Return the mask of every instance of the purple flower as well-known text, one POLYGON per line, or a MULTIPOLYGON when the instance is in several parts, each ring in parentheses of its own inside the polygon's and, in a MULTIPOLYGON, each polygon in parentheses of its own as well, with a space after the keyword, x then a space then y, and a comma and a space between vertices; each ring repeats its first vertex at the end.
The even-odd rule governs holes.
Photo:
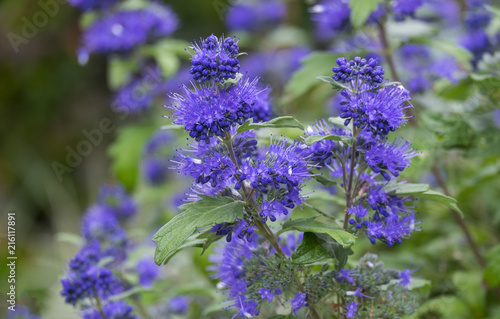
POLYGON ((417 10, 419 8, 423 5, 424 1, 422 0, 395 0, 393 4, 393 9, 395 16, 395 20, 397 21, 401 21, 405 19, 407 17, 414 17, 417 10))
POLYGON ((246 275, 246 262, 250 261, 254 255, 254 252, 258 246, 256 234, 252 234, 252 239, 248 241, 244 239, 235 238, 221 247, 221 246, 215 248, 215 254, 210 255, 209 260, 214 264, 208 269, 214 272, 214 277, 220 280, 220 286, 224 288, 224 293, 231 299, 231 308, 238 308, 238 314, 244 317, 250 315, 254 315, 258 314, 258 305, 256 301, 247 299, 245 295, 247 289, 247 285, 245 281, 246 275))
POLYGON ((293 48, 260 52, 255 53, 242 59, 241 67, 242 73, 247 73, 251 76, 257 76, 261 77, 263 82, 271 85, 279 90, 289 81, 295 71, 300 68, 302 59, 311 51, 305 47, 293 47, 293 48))
POLYGON ((154 258, 146 257, 140 260, 137 264, 136 268, 139 276, 139 283, 143 286, 150 287, 158 276, 159 272, 159 267, 155 263, 153 259, 154 258))
POLYGON ((292 300, 290 300, 290 303, 293 311, 296 313, 303 307, 307 305, 306 302, 307 297, 302 292, 298 292, 292 300))
POLYGON ((400 280, 401 281, 397 282, 405 288, 408 289, 409 286, 413 277, 412 278, 412 274, 415 270, 406 269, 401 272, 400 273, 400 280))
MULTIPOLYGON (((332 163, 332 159, 334 152, 335 147, 341 143, 335 141, 329 140, 323 140, 314 143, 306 148, 306 153, 311 154, 311 162, 317 165, 318 168, 332 163)), ((309 125, 304 132, 306 137, 313 136, 339 135, 343 136, 347 136, 351 135, 344 129, 336 126, 331 126, 324 120, 319 120, 313 125, 309 125)))
POLYGON ((300 144, 296 143, 291 144, 284 138, 273 139, 269 148, 260 148, 261 152, 257 157, 255 161, 243 161, 241 168, 242 173, 240 176, 241 181, 247 183, 256 190, 256 196, 262 204, 262 209, 260 214, 264 222, 269 218, 274 221, 277 214, 284 215, 288 214, 287 208, 293 208, 303 202, 299 192, 303 183, 311 177, 309 157, 300 144))
POLYGON ((186 314, 188 310, 189 304, 189 300, 187 297, 183 296, 176 296, 172 298, 171 298, 169 302, 169 308, 172 313, 180 315, 186 314))
POLYGON ((111 295, 121 292, 122 288, 118 280, 113 275, 109 269, 97 267, 92 267, 85 272, 77 275, 75 274, 67 278, 62 279, 61 281, 63 288, 61 295, 65 298, 65 302, 74 305, 78 302, 86 298, 94 298, 98 297, 105 300, 111 295))
POLYGON ((239 62, 237 57, 239 49, 238 43, 234 39, 221 36, 219 39, 213 35, 212 35, 205 39, 200 39, 200 43, 193 43, 192 45, 194 52, 192 55, 192 66, 189 72, 193 75, 193 79, 199 83, 208 82, 212 80, 216 82, 225 83, 223 82, 229 79, 234 79, 240 68, 239 62))
POLYGON ((193 157, 179 152, 173 162, 177 164, 173 169, 178 169, 181 174, 194 178, 196 184, 204 184, 209 183, 210 186, 215 189, 220 190, 235 183, 234 175, 236 174, 236 167, 228 155, 217 152, 199 158, 197 157, 193 157))
POLYGON ((346 317, 351 319, 354 318, 355 318, 357 310, 358 304, 356 302, 352 302, 348 304, 346 313, 346 317))
POLYGON ((394 214, 389 217, 369 222, 367 226, 367 234, 372 244, 374 244, 377 238, 389 246, 393 246, 394 243, 399 244, 401 243, 403 238, 407 238, 413 231, 417 230, 415 218, 414 214, 401 215, 394 214))
POLYGON ((378 61, 372 58, 368 60, 357 57, 350 61, 345 58, 339 58, 335 61, 339 66, 333 68, 334 75, 331 77, 336 81, 344 83, 363 81, 365 83, 369 85, 376 86, 383 82, 385 70, 378 65, 378 61))
POLYGON ((160 69, 157 67, 154 68, 148 67, 146 72, 142 73, 139 78, 134 78, 117 92, 113 100, 112 104, 115 110, 130 113, 139 113, 143 112, 151 107, 155 98, 161 90, 163 81, 160 69))
POLYGON ((256 123, 261 122, 265 122, 271 120, 272 116, 272 106, 270 100, 270 95, 269 97, 270 90, 266 89, 257 94, 256 98, 255 103, 252 107, 253 113, 253 122, 256 123))
POLYGON ((96 10, 101 10, 106 9, 110 7, 119 1, 120 0, 68 0, 69 3, 73 6, 78 8, 83 11, 96 10))
POLYGON ((350 271, 343 268, 338 273, 338 279, 340 279, 341 283, 344 279, 345 280, 349 283, 354 285, 356 284, 354 280, 351 276, 351 272, 350 271))
POLYGON ((101 257, 101 248, 99 242, 96 240, 94 240, 82 247, 80 251, 71 259, 68 266, 71 273, 77 274, 81 274, 87 271, 91 267, 97 264, 101 257))
MULTIPOLYGON (((124 301, 112 301, 104 305, 102 310, 107 319, 134 319, 138 318, 133 314, 133 308, 124 301)), ((85 319, 103 319, 101 313, 97 310, 91 310, 90 312, 86 312, 83 317, 85 319)))
POLYGON ((305 234, 301 232, 297 235, 291 233, 286 236, 286 240, 281 240, 278 237, 278 241, 283 252, 287 257, 291 257, 292 253, 294 252, 298 245, 303 239, 303 234, 305 234))
POLYGON ((320 3, 311 8, 312 15, 311 19, 315 22, 316 32, 317 38, 322 41, 330 40, 337 34, 345 30, 350 27, 350 10, 348 1, 326 0, 322 0, 320 3))
MULTIPOLYGON (((359 128, 365 128, 375 136, 379 135, 383 137, 406 122, 406 109, 413 106, 409 102, 410 99, 409 92, 400 85, 392 85, 373 91, 364 91, 360 93, 352 93, 345 90, 340 92, 345 99, 342 105, 340 117, 346 119, 345 124, 346 126, 352 119, 355 126, 359 128)), ((366 88, 363 84, 362 88, 366 88)))
POLYGON ((386 180, 390 182, 391 178, 388 172, 392 174, 394 177, 398 177, 400 172, 410 165, 410 159, 418 154, 414 149, 410 148, 410 143, 407 141, 403 143, 403 140, 398 138, 394 142, 382 141, 378 141, 369 146, 365 152, 365 159, 370 168, 376 173, 380 173, 384 178, 386 180))
POLYGON ((168 158, 170 155, 170 145, 174 138, 174 134, 168 130, 158 130, 148 141, 145 145, 143 151, 143 159, 141 165, 143 174, 147 182, 152 185, 160 185, 167 179, 168 173, 168 158))
POLYGON ((22 305, 16 305, 15 311, 7 311, 6 319, 41 319, 41 317, 37 315, 31 313, 31 312, 26 306, 22 305))
POLYGON ((358 287, 355 291, 347 291, 346 294, 348 296, 356 296, 360 298, 366 298, 373 299, 375 298, 364 294, 361 292, 361 288, 358 287))
POLYGON ((120 185, 104 185, 99 189, 99 194, 97 200, 97 204, 105 207, 110 210, 115 217, 122 221, 129 219, 136 214, 136 207, 135 203, 132 198, 127 195, 124 188, 120 185))
POLYGON ((82 54, 86 55, 91 52, 103 53, 106 54, 118 52, 126 52, 137 46, 145 43, 150 40, 169 35, 176 29, 178 23, 175 15, 169 7, 155 3, 143 9, 126 11, 120 11, 106 16, 94 22, 83 34, 83 47, 82 54))
POLYGON ((266 299, 267 301, 268 302, 272 302, 274 295, 271 291, 271 290, 265 288, 261 288, 259 291, 262 297, 262 299, 266 299))
POLYGON ((87 213, 83 216, 82 229, 81 228, 82 235, 86 240, 91 241, 95 239, 117 244, 126 242, 126 234, 124 229, 120 225, 118 220, 111 210, 101 205, 94 205, 88 209, 87 213))
POLYGON ((215 85, 208 87, 198 87, 194 86, 192 90, 183 85, 182 88, 182 94, 173 94, 171 97, 177 105, 169 106, 174 112, 173 117, 175 124, 183 125, 189 133, 190 137, 198 141, 204 141, 208 144, 212 136, 222 136, 237 124, 242 124, 252 116, 252 107, 255 103, 260 92, 257 87, 257 79, 250 80, 246 77, 239 80, 238 84, 230 86, 227 90, 218 90, 215 85))
POLYGON ((226 24, 230 30, 239 31, 241 30, 246 31, 253 32, 272 27, 280 23, 286 15, 286 7, 283 2, 275 0, 268 1, 262 0, 253 2, 247 3, 241 2, 231 6, 227 12, 226 19, 226 24))

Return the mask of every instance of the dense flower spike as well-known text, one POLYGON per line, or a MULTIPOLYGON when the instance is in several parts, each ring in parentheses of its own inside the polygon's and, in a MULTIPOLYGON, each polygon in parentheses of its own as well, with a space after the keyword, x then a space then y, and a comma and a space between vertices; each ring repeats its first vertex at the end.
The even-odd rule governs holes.
POLYGON ((182 86, 182 94, 174 94, 170 97, 177 103, 173 106, 168 106, 174 111, 173 118, 175 124, 183 125, 189 133, 190 137, 198 141, 204 141, 208 144, 212 136, 224 136, 230 129, 238 124, 242 124, 254 115, 252 108, 258 99, 258 95, 263 91, 257 87, 258 79, 251 80, 245 77, 238 81, 238 85, 233 85, 225 90, 213 85, 209 87, 198 87, 194 86, 192 90, 186 86, 182 86))
POLYGON ((406 142, 398 138, 395 142, 377 141, 368 147, 365 154, 365 160, 370 167, 375 173, 379 173, 388 181, 392 179, 387 172, 391 173, 394 177, 398 177, 400 172, 402 172, 410 163, 410 159, 419 154, 415 152, 415 150, 410 148, 410 144, 407 140, 406 142))
POLYGON ((226 24, 230 30, 239 31, 245 31, 254 32, 275 26, 281 22, 282 22, 286 14, 286 6, 282 1, 276 0, 259 0, 246 3, 242 1, 231 6, 227 12, 226 17, 226 24))
POLYGON ((390 132, 401 126, 408 119, 405 115, 406 109, 413 106, 409 103, 410 97, 409 92, 400 85, 392 85, 373 91, 364 91, 360 93, 352 93, 348 91, 340 91, 345 100, 341 104, 341 112, 340 117, 346 119, 345 126, 352 120, 354 125, 359 128, 366 128, 372 132, 373 136, 379 136, 384 137, 390 132))
MULTIPOLYGON (((260 214, 264 222, 269 218, 275 222, 277 215, 288 215, 288 208, 293 208, 303 202, 300 193, 302 183, 311 178, 309 156, 298 143, 294 143, 290 144, 288 140, 282 137, 271 141, 271 145, 268 150, 261 149, 261 154, 257 156, 257 162, 252 162, 246 161, 242 163, 240 179, 248 184, 256 190, 257 196, 263 205, 260 214)), ((235 188, 241 187, 241 184, 237 184, 235 188)))
POLYGON ((362 82, 372 86, 376 86, 382 83, 384 79, 384 69, 378 65, 378 61, 372 58, 368 60, 358 57, 357 57, 350 61, 345 58, 338 58, 336 61, 339 66, 333 68, 334 75, 331 77, 336 81, 344 83, 357 82, 362 82))
POLYGON ((205 39, 200 39, 200 43, 193 43, 194 54, 192 56, 192 66, 190 72, 193 76, 193 79, 199 83, 208 82, 212 80, 216 82, 224 83, 227 79, 235 79, 240 67, 238 59, 238 55, 239 47, 237 42, 232 38, 226 38, 223 36, 219 38, 212 35, 205 39))
POLYGON ((84 45, 81 54, 86 55, 92 52, 101 53, 105 53, 126 52, 138 45, 143 44, 150 40, 160 37, 170 35, 177 27, 177 18, 170 8, 166 6, 154 3, 143 9, 124 11, 120 11, 104 17, 94 22, 84 33, 83 38, 84 45))
POLYGON ((265 122, 271 120, 272 116, 272 108, 270 100, 270 95, 269 97, 270 90, 264 90, 258 94, 255 103, 252 107, 253 111, 253 122, 256 123, 261 122, 265 122))
POLYGON ((73 274, 68 278, 64 279, 61 281, 63 288, 61 294, 65 299, 66 303, 74 305, 78 302, 86 298, 100 298, 104 300, 108 298, 111 295, 116 294, 122 291, 122 288, 119 282, 113 275, 109 269, 98 267, 91 267, 87 272, 80 274, 73 274))
MULTIPOLYGON (((335 141, 329 140, 321 140, 323 141, 316 142, 307 148, 306 152, 311 154, 311 162, 317 165, 318 168, 331 164, 335 148, 341 145, 341 143, 335 141)), ((319 120, 313 125, 309 125, 304 132, 306 137, 319 135, 320 136, 332 135, 349 136, 351 135, 345 129, 335 126, 331 126, 324 120, 319 120)))

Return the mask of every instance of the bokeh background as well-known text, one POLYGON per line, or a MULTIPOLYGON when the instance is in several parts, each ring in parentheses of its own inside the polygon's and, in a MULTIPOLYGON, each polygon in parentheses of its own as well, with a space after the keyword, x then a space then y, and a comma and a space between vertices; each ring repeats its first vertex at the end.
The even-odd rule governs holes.
MULTIPOLYGON (((4 244, 7 212, 14 211, 16 215, 17 290, 19 301, 45 318, 77 318, 77 312, 60 297, 60 279, 64 273, 66 261, 79 249, 72 234, 79 234, 81 215, 94 202, 101 184, 119 182, 132 191, 140 189, 138 165, 140 154, 145 138, 129 141, 129 151, 119 155, 132 160, 120 168, 113 167, 116 155, 110 154, 110 146, 119 139, 121 128, 133 125, 146 128, 142 131, 146 138, 167 122, 161 115, 168 113, 163 107, 164 99, 158 97, 145 117, 131 115, 123 119, 110 108, 112 93, 109 87, 108 59, 102 55, 92 55, 87 65, 79 65, 77 52, 81 44, 81 11, 64 2, 58 2, 60 10, 23 43, 14 48, 8 34, 21 34, 27 22, 42 9, 37 1, 19 0, 3 0, 0 5, 0 205, 2 212, 0 232, 4 244), (83 131, 92 131, 105 118, 111 119, 114 129, 73 168, 59 177, 54 168, 54 162, 66 163, 69 149, 75 149, 85 137, 83 131)), ((441 188, 429 172, 435 165, 446 178, 451 191, 456 197, 483 255, 500 242, 500 169, 499 160, 500 146, 499 131, 494 121, 498 114, 498 87, 474 83, 466 74, 456 82, 442 81, 433 86, 436 95, 422 95, 414 100, 422 112, 418 127, 406 127, 401 134, 412 141, 423 153, 406 176, 416 182, 426 182, 441 188), (467 109, 469 100, 479 95, 480 107, 467 109)), ((433 283, 426 297, 452 296, 463 300, 465 312, 471 314, 471 318, 492 318, 500 313, 500 304, 496 304, 495 312, 485 310, 485 304, 495 304, 496 295, 490 292, 475 296, 473 291, 480 288, 482 271, 468 247, 460 228, 446 207, 422 201, 419 207, 423 230, 402 246, 391 250, 379 246, 375 249, 392 265, 419 265, 422 270, 419 274, 433 283), (466 281, 475 275, 480 281, 466 281), (457 285, 457 276, 465 285, 457 285)), ((330 99, 335 93, 327 87, 310 84, 316 76, 327 75, 334 62, 330 56, 318 57, 302 75, 312 79, 302 82, 298 76, 286 90, 285 83, 292 79, 292 73, 285 73, 290 78, 275 80, 273 108, 276 115, 294 115, 304 123, 312 123, 315 118, 336 115, 330 99)), ((257 52, 294 47, 304 50, 304 58, 310 51, 331 52, 331 48, 316 37, 310 11, 313 1, 286 1, 287 14, 280 26, 251 35, 235 32, 240 38, 242 51, 257 52)), ((222 0, 185 0, 181 1, 165 1, 179 17, 180 26, 171 37, 187 42, 213 34, 233 35, 227 28, 225 13, 231 4, 222 0)), ((5 273, 6 243, 0 247, 0 268, 2 293, 6 288, 5 273)), ((164 192, 175 192, 176 184, 155 191, 155 200, 164 192)), ((466 1, 456 1, 462 13, 466 10, 466 1)), ((429 318, 442 318, 431 307, 429 318)), ((190 55, 180 53, 180 61, 187 63, 190 55)), ((293 71, 300 67, 289 62, 285 67, 293 71)), ((373 249, 367 245, 359 248, 360 252, 373 249)), ((415 26, 407 26, 407 31, 415 30, 415 26)), ((298 138, 300 133, 288 132, 298 138)), ((127 143, 123 134, 121 144, 127 143)))

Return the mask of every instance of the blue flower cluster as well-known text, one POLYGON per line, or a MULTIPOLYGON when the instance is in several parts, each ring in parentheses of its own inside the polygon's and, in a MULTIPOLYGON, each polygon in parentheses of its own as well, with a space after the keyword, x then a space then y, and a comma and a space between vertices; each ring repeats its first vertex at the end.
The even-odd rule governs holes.
POLYGON ((170 145, 175 136, 170 130, 159 130, 146 143, 143 150, 143 157, 141 165, 143 175, 146 182, 152 185, 160 185, 168 178, 168 158, 170 154, 171 147, 170 145))
MULTIPOLYGON (((78 253, 69 261, 67 276, 61 280, 62 288, 61 294, 67 303, 81 307, 83 318, 94 319, 101 319, 103 314, 108 318, 117 318, 132 319, 137 317, 133 314, 133 308, 123 301, 110 301, 110 297, 123 292, 130 288, 130 284, 117 274, 119 268, 122 272, 124 263, 132 246, 124 228, 124 224, 130 221, 136 213, 136 206, 133 200, 127 195, 122 187, 117 185, 104 185, 100 190, 95 204, 89 208, 83 218, 82 229, 82 236, 84 240, 84 244, 78 253)), ((138 263, 136 271, 140 283, 145 286, 151 283, 158 276, 158 267, 153 263, 155 270, 150 266, 152 261, 149 257, 147 261, 142 260, 138 263)))
MULTIPOLYGON (((321 0, 309 10, 312 14, 311 19, 315 22, 316 36, 320 41, 328 41, 333 39, 342 32, 353 30, 350 20, 351 12, 349 0, 321 0)), ((379 3, 375 11, 371 13, 365 24, 376 24, 389 13, 393 13, 395 21, 402 21, 408 18, 415 18, 416 11, 424 4, 424 0, 396 0, 388 2, 390 4, 379 3)))
MULTIPOLYGON (((315 163, 317 168, 323 167, 332 163, 334 153, 339 150, 342 146, 342 144, 338 142, 330 140, 322 140, 311 145, 308 149, 308 151, 311 155, 311 162, 315 163)), ((316 121, 315 125, 309 125, 305 131, 305 137, 314 136, 338 135, 343 136, 353 136, 351 134, 342 128, 335 126, 331 127, 325 120, 316 121)))
POLYGON ((82 53, 87 54, 92 52, 108 54, 119 52, 127 52, 137 46, 164 36, 170 35, 177 27, 178 23, 176 16, 169 7, 154 3, 142 9, 123 11, 119 11, 115 13, 109 14, 93 22, 85 31, 83 35, 83 46, 82 53))
MULTIPOLYGON (((275 250, 262 249, 263 238, 252 232, 248 240, 239 237, 221 246, 216 247, 215 252, 209 258, 213 265, 207 268, 213 272, 215 278, 219 279, 222 287, 224 287, 224 293, 229 299, 231 303, 228 308, 236 308, 238 312, 234 315, 247 318, 259 315, 261 306, 264 301, 271 302, 275 299, 277 299, 287 291, 296 288, 289 287, 285 284, 278 281, 272 282, 261 282, 254 272, 253 266, 262 267, 262 271, 266 272, 270 271, 258 260, 269 259, 277 255, 275 250)), ((283 251, 287 251, 290 256, 302 239, 302 237, 291 234, 286 239, 280 241, 280 245, 283 251)), ((306 305, 305 296, 302 292, 298 292, 289 302, 295 312, 306 305)))
POLYGON ((258 86, 258 80, 245 77, 238 81, 237 85, 231 85, 227 90, 219 90, 215 83, 207 87, 195 87, 192 90, 183 84, 180 94, 172 94, 171 98, 176 104, 168 107, 174 111, 174 124, 183 125, 190 136, 198 142, 204 141, 208 144, 212 136, 224 137, 229 132, 231 128, 242 124, 253 116, 253 106, 258 102, 258 96, 262 91, 258 86))
POLYGON ((488 5, 490 1, 467 0, 467 10, 465 20, 465 32, 460 40, 460 44, 469 51, 473 53, 474 57, 472 61, 473 66, 476 68, 479 61, 485 52, 492 52, 496 47, 485 29, 490 23, 492 19, 492 13, 486 9, 486 5, 488 5))
POLYGON ((96 10, 100 10, 107 9, 111 7, 115 4, 119 2, 119 0, 68 0, 69 3, 73 6, 78 8, 83 11, 96 10))
POLYGON ((453 57, 444 54, 438 55, 427 46, 420 44, 405 44, 398 49, 396 56, 401 63, 404 63, 406 72, 402 76, 405 83, 407 83, 409 89, 413 94, 417 93, 421 93, 429 89, 434 81, 445 78, 455 83, 458 79, 460 67, 458 63, 453 57))
POLYGON ((418 223, 415 218, 415 213, 411 205, 407 205, 407 201, 411 203, 411 199, 407 197, 402 197, 386 193, 382 186, 374 184, 364 196, 360 197, 356 206, 349 207, 348 211, 351 216, 349 223, 354 226, 358 231, 365 231, 371 243, 375 244, 376 240, 380 240, 389 246, 402 243, 402 239, 406 238, 414 231, 419 230, 418 223), (370 217, 370 208, 372 212, 370 217))
POLYGON ((232 5, 227 12, 226 17, 226 24, 229 29, 233 31, 244 31, 253 32, 262 31, 272 27, 274 27, 282 22, 286 14, 286 6, 282 1, 276 0, 260 0, 247 3, 241 2, 232 5))
POLYGON ((410 17, 414 18, 417 10, 419 8, 424 4, 424 0, 395 0, 393 4, 393 10, 396 22, 397 21, 403 21, 406 17, 410 17))
POLYGON ((201 39, 199 43, 193 43, 194 54, 192 56, 192 66, 190 72, 195 80, 199 83, 214 81, 216 82, 223 83, 229 79, 235 79, 236 75, 239 71, 240 67, 238 59, 239 47, 237 42, 232 38, 227 38, 223 36, 219 38, 212 35, 205 39, 201 39))
POLYGON ((338 58, 335 62, 339 65, 332 69, 334 73, 332 77, 334 80, 343 83, 348 83, 353 82, 357 85, 358 82, 365 83, 371 86, 376 86, 384 81, 384 69, 378 65, 378 61, 372 58, 368 60, 356 56, 353 60, 349 61, 345 58, 338 58))
POLYGON ((302 203, 302 199, 300 192, 303 183, 311 177, 309 157, 299 143, 289 143, 289 141, 283 138, 271 140, 270 149, 260 148, 261 153, 257 156, 255 161, 246 161, 241 164, 241 171, 240 180, 235 186, 236 190, 242 187, 242 183, 247 183, 254 189, 257 200, 261 205, 261 212, 259 213, 264 223, 268 217, 271 221, 275 221, 277 216, 283 216, 288 214, 288 210, 302 203))
POLYGON ((393 131, 405 123, 407 119, 406 115, 406 109, 413 106, 409 103, 410 98, 409 91, 400 85, 392 85, 373 91, 370 86, 363 85, 361 93, 344 90, 339 93, 345 98, 341 105, 341 112, 340 117, 344 119, 347 126, 352 120, 355 127, 369 131, 375 136, 385 137, 388 133, 393 131))

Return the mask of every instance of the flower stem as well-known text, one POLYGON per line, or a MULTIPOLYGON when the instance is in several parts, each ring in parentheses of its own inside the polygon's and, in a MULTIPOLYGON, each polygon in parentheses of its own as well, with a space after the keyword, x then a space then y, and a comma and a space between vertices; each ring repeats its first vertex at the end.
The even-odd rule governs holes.
POLYGON ((348 185, 344 185, 346 202, 346 210, 343 225, 343 229, 346 230, 348 225, 349 214, 347 210, 352 206, 352 200, 354 196, 353 187, 352 188, 353 181, 355 162, 356 153, 356 149, 357 131, 356 127, 353 124, 353 140, 354 138, 353 144, 351 148, 351 152, 350 156, 351 158, 349 172, 348 185))
POLYGON ((102 303, 100 297, 98 296, 94 299, 96 300, 97 308, 102 318, 103 319, 107 319, 107 316, 104 314, 103 309, 102 303))
MULTIPOLYGON (((467 241, 473 252, 478 262, 483 268, 486 267, 486 261, 484 257, 480 251, 479 248, 472 235, 467 224, 457 211, 450 209, 450 210, 456 221, 462 230, 465 236, 467 241)), ((436 179, 437 182, 445 195, 452 197, 452 196, 448 188, 445 180, 436 165, 433 165, 431 169, 432 173, 436 179)))

